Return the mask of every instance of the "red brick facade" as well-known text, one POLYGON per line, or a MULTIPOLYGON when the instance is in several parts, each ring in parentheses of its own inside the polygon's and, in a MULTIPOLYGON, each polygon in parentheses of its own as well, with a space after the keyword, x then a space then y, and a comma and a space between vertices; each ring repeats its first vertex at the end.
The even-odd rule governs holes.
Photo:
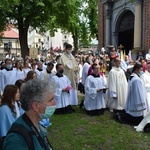
POLYGON ((98 38, 99 44, 98 45, 98 49, 101 50, 101 48, 105 46, 104 40, 105 42, 104 38, 105 40, 105 33, 104 35, 105 27, 104 29, 105 24, 104 19, 104 4, 103 6, 102 2, 100 2, 100 0, 98 2, 98 38))
POLYGON ((144 0, 144 8, 145 6, 144 13, 144 29, 143 27, 144 31, 143 30, 144 34, 144 39, 143 37, 144 41, 143 39, 144 43, 144 48, 147 52, 150 47, 150 0, 144 0))

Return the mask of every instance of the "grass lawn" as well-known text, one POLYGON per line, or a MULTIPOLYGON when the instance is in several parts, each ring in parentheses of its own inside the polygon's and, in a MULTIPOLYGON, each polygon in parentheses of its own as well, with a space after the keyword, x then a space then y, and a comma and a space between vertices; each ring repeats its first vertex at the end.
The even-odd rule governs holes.
MULTIPOLYGON (((112 113, 105 111, 104 115, 102 116, 98 116, 90 117, 92 116, 87 116, 87 114, 77 106, 76 108, 75 106, 75 113, 71 114, 63 115, 53 115, 51 119, 51 121, 52 125, 48 128, 48 137, 54 149, 55 150, 149 150, 150 148, 150 133, 137 133, 133 127, 128 125, 117 123, 112 117, 112 113)), ((81 94, 79 97, 80 100, 84 98, 81 94)))

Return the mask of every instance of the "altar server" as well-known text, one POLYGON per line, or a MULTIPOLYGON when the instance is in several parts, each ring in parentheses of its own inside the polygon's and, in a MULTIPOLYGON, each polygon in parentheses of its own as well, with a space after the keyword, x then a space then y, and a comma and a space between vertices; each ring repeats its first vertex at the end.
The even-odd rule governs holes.
POLYGON ((100 69, 99 65, 95 64, 92 65, 92 70, 93 70, 92 74, 87 77, 85 83, 85 95, 84 106, 88 114, 93 116, 94 115, 99 115, 103 114, 104 110, 106 107, 105 99, 106 85, 103 77, 101 77, 99 73, 100 69))
POLYGON ((5 86, 9 84, 15 84, 16 80, 16 72, 14 68, 13 67, 12 60, 8 58, 5 60, 5 69, 2 70, 1 75, 0 81, 1 85, 1 90, 4 91, 5 86))
POLYGON ((57 64, 56 67, 56 71, 57 71, 56 75, 53 76, 51 80, 55 83, 56 89, 55 95, 56 107, 55 114, 63 114, 70 113, 74 112, 74 111, 71 106, 70 103, 70 90, 72 89, 70 80, 69 80, 67 76, 63 74, 63 68, 62 64, 57 64))

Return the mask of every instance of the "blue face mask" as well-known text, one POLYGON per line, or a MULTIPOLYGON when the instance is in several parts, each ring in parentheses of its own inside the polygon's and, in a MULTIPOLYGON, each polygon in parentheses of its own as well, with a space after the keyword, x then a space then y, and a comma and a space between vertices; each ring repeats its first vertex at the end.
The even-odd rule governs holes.
POLYGON ((40 124, 39 125, 40 133, 44 136, 46 136, 47 132, 47 128, 45 127, 40 124))
MULTIPOLYGON (((56 105, 54 106, 46 106, 45 113, 44 114, 40 114, 41 119, 51 118, 50 117, 52 116, 55 111, 56 107, 56 105)), ((41 103, 41 105, 42 105, 42 104, 41 103)), ((44 106, 44 105, 43 104, 43 106, 44 106)))
POLYGON ((92 59, 90 59, 87 61, 91 64, 93 62, 92 59))
POLYGON ((47 128, 48 127, 51 125, 49 118, 45 118, 47 119, 43 119, 38 123, 41 125, 47 128))
POLYGON ((138 75, 141 76, 143 76, 141 75, 145 72, 141 71, 140 71, 138 75))
POLYGON ((10 70, 11 68, 12 70, 12 64, 8 65, 5 67, 10 70))

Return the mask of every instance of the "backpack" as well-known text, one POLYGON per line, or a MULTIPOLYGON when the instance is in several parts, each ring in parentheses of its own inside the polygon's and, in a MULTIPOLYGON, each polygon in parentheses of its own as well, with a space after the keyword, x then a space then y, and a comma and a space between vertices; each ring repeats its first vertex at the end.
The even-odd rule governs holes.
POLYGON ((17 124, 13 124, 9 130, 6 136, 0 139, 0 150, 2 150, 3 144, 4 141, 7 135, 11 133, 17 133, 21 135, 25 140, 28 146, 28 149, 30 150, 34 150, 34 145, 31 134, 23 125, 17 124))

